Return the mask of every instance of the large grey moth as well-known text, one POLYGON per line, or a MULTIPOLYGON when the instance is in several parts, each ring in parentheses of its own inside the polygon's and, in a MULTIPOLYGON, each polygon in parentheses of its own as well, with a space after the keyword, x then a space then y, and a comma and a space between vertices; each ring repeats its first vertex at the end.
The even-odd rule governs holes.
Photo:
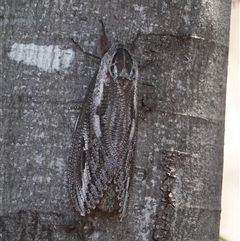
POLYGON ((69 160, 68 173, 68 182, 71 198, 74 206, 81 216, 84 216, 96 208, 107 212, 118 211, 120 220, 126 217, 129 197, 129 192, 132 180, 134 161, 135 157, 136 135, 137 107, 137 90, 138 70, 137 63, 128 49, 123 45, 119 44, 115 44, 108 50, 102 58, 100 64, 99 69, 88 91, 82 111, 76 122, 73 135, 71 152, 69 160))

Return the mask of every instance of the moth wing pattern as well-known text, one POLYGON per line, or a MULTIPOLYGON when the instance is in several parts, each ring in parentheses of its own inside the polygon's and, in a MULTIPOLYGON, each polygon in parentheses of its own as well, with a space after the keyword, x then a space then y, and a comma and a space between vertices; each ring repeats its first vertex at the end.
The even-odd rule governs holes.
POLYGON ((93 81, 87 95, 81 115, 77 119, 72 140, 72 145, 68 168, 68 182, 71 199, 76 210, 83 216, 89 213, 97 207, 105 211, 112 211, 114 205, 109 205, 109 202, 116 203, 121 221, 126 216, 129 196, 129 190, 131 185, 132 179, 135 156, 137 117, 137 90, 138 70, 136 62, 127 48, 120 44, 116 44, 111 47, 102 59, 96 77, 93 81))

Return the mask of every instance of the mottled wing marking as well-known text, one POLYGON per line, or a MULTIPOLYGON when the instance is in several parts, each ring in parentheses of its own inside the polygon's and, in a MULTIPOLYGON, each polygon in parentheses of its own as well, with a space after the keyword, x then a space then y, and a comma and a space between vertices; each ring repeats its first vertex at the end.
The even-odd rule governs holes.
POLYGON ((72 201, 77 211, 83 216, 97 207, 105 211, 111 211, 117 201, 121 221, 126 216, 129 196, 129 189, 131 184, 135 154, 136 138, 137 104, 137 87, 138 71, 137 64, 127 49, 121 45, 112 46, 102 59, 100 65, 98 72, 86 99, 82 112, 76 123, 73 137, 71 153, 69 160, 68 177, 68 182, 72 201))

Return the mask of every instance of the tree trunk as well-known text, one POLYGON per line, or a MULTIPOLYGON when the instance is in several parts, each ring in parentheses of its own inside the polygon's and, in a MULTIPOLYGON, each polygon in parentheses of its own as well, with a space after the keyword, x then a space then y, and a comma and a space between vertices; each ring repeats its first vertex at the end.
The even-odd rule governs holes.
POLYGON ((1 9, 2 40, 1 87, 2 135, 0 187, 2 204, 0 206, 2 240, 125 240, 218 241, 219 231, 221 190, 223 158, 224 122, 230 9, 231 1, 142 1, 127 1, 122 3, 106 1, 14 1, 6 0, 1 9), (136 164, 128 215, 121 223, 116 215, 105 215, 97 212, 82 218, 73 208, 69 196, 66 183, 66 172, 73 127, 79 111, 69 109, 82 103, 90 82, 98 68, 99 61, 79 51, 71 38, 85 51, 102 57, 100 41, 102 30, 99 20, 103 20, 108 38, 111 43, 119 42, 125 44, 132 42, 140 29, 141 33, 136 42, 135 57, 141 67, 138 85, 138 135, 136 164))

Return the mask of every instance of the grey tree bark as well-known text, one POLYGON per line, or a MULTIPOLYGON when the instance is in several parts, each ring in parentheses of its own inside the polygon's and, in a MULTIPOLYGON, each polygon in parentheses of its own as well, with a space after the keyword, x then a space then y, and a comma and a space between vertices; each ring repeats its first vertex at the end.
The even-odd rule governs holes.
POLYGON ((125 240, 217 241, 219 232, 221 189, 223 160, 224 121, 230 11, 231 1, 125 1, 46 1, 3 0, 1 8, 1 94, 1 165, 0 184, 1 198, 0 213, 1 239, 6 240, 125 240), (104 21, 107 34, 110 42, 130 43, 136 36, 138 30, 142 33, 136 42, 135 56, 140 65, 145 65, 140 74, 138 86, 139 111, 138 128, 137 158, 128 216, 123 222, 119 222, 118 217, 96 213, 83 218, 75 212, 70 202, 66 184, 66 169, 73 127, 79 111, 68 109, 82 103, 88 86, 98 67, 99 63, 95 58, 88 57, 78 50, 71 40, 72 37, 85 51, 98 56, 102 55, 99 41, 102 29, 99 19, 104 21))

